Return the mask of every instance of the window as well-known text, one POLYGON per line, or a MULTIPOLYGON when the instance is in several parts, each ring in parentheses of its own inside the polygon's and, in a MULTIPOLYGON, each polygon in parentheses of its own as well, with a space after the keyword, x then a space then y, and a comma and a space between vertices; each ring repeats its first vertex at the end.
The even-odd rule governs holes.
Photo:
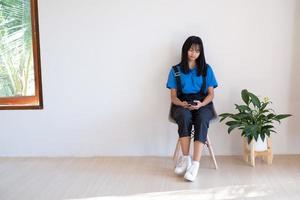
POLYGON ((40 58, 38 22, 38 11, 37 0, 1 0, 0 3, 0 109, 43 109, 40 58))

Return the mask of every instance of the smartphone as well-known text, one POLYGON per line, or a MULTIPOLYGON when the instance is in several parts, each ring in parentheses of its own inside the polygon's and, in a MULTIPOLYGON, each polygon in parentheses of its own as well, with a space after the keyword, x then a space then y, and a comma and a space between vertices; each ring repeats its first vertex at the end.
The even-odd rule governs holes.
POLYGON ((187 103, 193 106, 196 106, 197 104, 197 102, 192 101, 188 101, 187 103))

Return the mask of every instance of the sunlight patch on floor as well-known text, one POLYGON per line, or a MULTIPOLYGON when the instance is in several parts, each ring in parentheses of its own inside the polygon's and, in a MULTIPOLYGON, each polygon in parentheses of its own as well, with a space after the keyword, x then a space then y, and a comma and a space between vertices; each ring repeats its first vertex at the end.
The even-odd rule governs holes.
POLYGON ((70 199, 66 200, 102 200, 106 199, 115 200, 120 200, 120 199, 124 200, 128 199, 145 200, 167 200, 165 199, 178 200, 186 199, 193 200, 210 200, 237 199, 246 198, 261 197, 269 195, 275 192, 270 188, 265 185, 233 185, 235 186, 230 186, 211 188, 195 190, 183 190, 175 191, 161 192, 147 193, 131 195, 119 196, 114 196, 92 197, 88 198, 70 199))

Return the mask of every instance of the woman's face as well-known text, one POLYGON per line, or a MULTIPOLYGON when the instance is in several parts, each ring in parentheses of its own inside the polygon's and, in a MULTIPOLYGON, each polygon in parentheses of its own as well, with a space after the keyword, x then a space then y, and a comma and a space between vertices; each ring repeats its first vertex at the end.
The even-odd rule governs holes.
POLYGON ((188 60, 191 61, 197 61, 195 60, 199 57, 200 53, 200 46, 197 44, 193 44, 188 51, 188 60))

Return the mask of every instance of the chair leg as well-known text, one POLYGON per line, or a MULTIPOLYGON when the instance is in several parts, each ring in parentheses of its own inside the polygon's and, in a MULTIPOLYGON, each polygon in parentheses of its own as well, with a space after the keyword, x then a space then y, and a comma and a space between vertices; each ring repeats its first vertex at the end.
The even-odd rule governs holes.
POLYGON ((211 145, 209 137, 207 135, 207 139, 206 146, 208 147, 209 151, 214 163, 215 169, 218 169, 218 167, 215 157, 212 146, 211 145))
POLYGON ((178 159, 178 158, 181 151, 180 140, 181 139, 178 139, 176 147, 173 155, 173 159, 175 162, 176 164, 178 159))

